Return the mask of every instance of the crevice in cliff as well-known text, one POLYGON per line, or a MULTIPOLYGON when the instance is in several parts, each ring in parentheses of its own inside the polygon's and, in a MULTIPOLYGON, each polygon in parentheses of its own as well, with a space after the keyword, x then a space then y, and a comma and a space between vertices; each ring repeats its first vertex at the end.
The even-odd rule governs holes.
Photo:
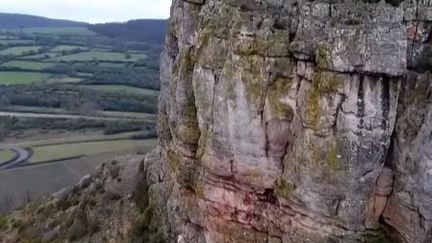
POLYGON ((344 94, 339 93, 336 95, 340 95, 340 100, 337 105, 336 110, 335 119, 332 127, 335 135, 337 131, 336 132, 337 126, 338 118, 341 112, 344 113, 343 110, 343 104, 345 103, 346 99, 346 95, 344 94))
POLYGON ((395 128, 391 135, 389 148, 388 149, 385 158, 384 162, 384 166, 393 170, 395 169, 395 166, 393 162, 394 160, 394 154, 395 144, 397 137, 396 133, 396 129, 395 128))
POLYGON ((269 88, 270 88, 271 82, 274 74, 270 71, 268 75, 267 82, 265 85, 265 87, 264 92, 262 92, 261 96, 261 100, 260 113, 261 123, 263 126, 264 118, 264 114, 267 101, 269 88))
POLYGON ((369 169, 367 170, 363 173, 361 178, 367 177, 368 175, 374 172, 374 169, 369 169))
POLYGON ((288 141, 286 144, 286 145, 284 149, 284 153, 281 157, 280 162, 281 170, 281 174, 283 175, 285 171, 285 166, 284 161, 286 156, 288 155, 289 151, 288 151, 290 146, 290 142, 288 141))
MULTIPOLYGON (((391 184, 389 190, 385 195, 380 195, 387 198, 382 208, 382 211, 378 217, 378 222, 381 226, 381 230, 388 239, 392 242, 399 242, 404 238, 400 232, 392 226, 387 223, 384 215, 387 210, 389 206, 389 202, 395 190, 395 177, 396 169, 395 160, 398 158, 395 158, 396 154, 395 151, 397 144, 397 125, 399 118, 398 110, 399 106, 403 103, 403 96, 405 92, 400 89, 398 90, 399 94, 395 105, 396 105, 395 109, 397 114, 393 125, 390 125, 389 117, 390 107, 390 91, 391 93, 390 84, 391 80, 387 77, 383 77, 382 97, 383 117, 386 121, 383 121, 383 130, 385 131, 391 127, 393 129, 387 132, 390 136, 390 143, 388 149, 384 148, 385 155, 383 163, 383 167, 382 172, 387 169, 391 171, 391 184)), ((404 80, 400 79, 397 81, 402 83, 406 82, 406 76, 404 80)), ((380 180, 380 176, 376 181, 380 180)))
POLYGON ((270 71, 268 75, 267 81, 264 92, 263 91, 262 98, 262 103, 260 108, 261 124, 263 127, 264 125, 265 141, 265 155, 267 159, 269 156, 270 147, 270 143, 268 131, 268 124, 270 124, 266 121, 265 120, 265 110, 267 102, 268 96, 268 92, 270 88, 271 82, 273 77, 273 73, 270 71))
POLYGON ((265 128, 265 155, 267 159, 269 156, 270 146, 270 142, 268 132, 268 122, 266 122, 265 125, 264 130, 265 128))
MULTIPOLYGON (((359 73, 359 78, 358 93, 357 108, 358 108, 357 112, 357 116, 359 117, 363 117, 365 116, 365 112, 364 93, 364 84, 365 76, 362 72, 360 75, 359 73)), ((363 121, 362 119, 360 122, 361 126, 362 125, 363 121)))
POLYGON ((419 4, 420 0, 415 0, 416 4, 415 21, 415 29, 413 39, 411 45, 411 54, 414 55, 415 43, 417 41, 417 37, 419 33, 418 32, 419 14, 419 4))
POLYGON ((215 70, 212 70, 214 78, 214 81, 212 93, 211 105, 210 124, 212 131, 210 132, 213 132, 214 122, 214 108, 216 93, 216 88, 219 83, 220 77, 221 76, 217 73, 215 73, 215 70))
POLYGON ((382 82, 383 82, 382 89, 381 99, 382 103, 382 112, 383 114, 382 127, 384 131, 389 127, 389 122, 390 102, 390 81, 389 77, 385 76, 384 75, 382 82))

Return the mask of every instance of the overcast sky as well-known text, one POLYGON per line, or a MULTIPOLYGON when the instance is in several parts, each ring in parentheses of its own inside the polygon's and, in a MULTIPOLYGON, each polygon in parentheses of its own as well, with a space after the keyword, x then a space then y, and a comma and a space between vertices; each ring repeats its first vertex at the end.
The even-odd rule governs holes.
POLYGON ((36 15, 53 18, 67 19, 79 21, 83 21, 92 23, 113 22, 125 21, 130 19, 155 18, 160 19, 169 17, 169 13, 171 0, 0 0, 0 12, 13 13, 19 13, 36 15))

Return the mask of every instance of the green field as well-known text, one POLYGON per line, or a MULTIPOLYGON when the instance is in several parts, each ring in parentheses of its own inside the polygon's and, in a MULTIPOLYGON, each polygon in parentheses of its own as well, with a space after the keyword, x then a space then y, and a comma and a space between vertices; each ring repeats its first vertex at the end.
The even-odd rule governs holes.
POLYGON ((26 70, 39 71, 54 66, 54 64, 42 62, 22 61, 9 61, 11 62, 4 63, 0 66, 4 67, 17 68, 26 70))
POLYGON ((51 58, 53 58, 60 55, 57 53, 43 53, 41 54, 32 55, 20 57, 20 59, 29 60, 45 60, 51 58))
POLYGON ((45 73, 35 72, 26 72, 4 71, 0 71, 0 85, 14 85, 25 84, 38 83, 43 81, 49 78, 49 74, 45 73))
POLYGON ((132 94, 143 95, 158 96, 160 91, 134 87, 122 85, 83 85, 82 87, 99 90, 107 92, 127 93, 132 94))
POLYGON ((37 147, 55 145, 63 144, 96 142, 99 141, 127 140, 132 139, 135 137, 139 137, 144 135, 144 131, 136 131, 134 132, 129 132, 112 135, 107 135, 99 133, 91 134, 86 133, 84 134, 77 133, 69 134, 65 137, 55 138, 44 138, 42 139, 39 137, 21 142, 2 145, 6 148, 23 147, 37 147))
POLYGON ((97 64, 99 65, 97 66, 101 67, 116 68, 122 68, 126 66, 126 64, 124 63, 113 63, 105 62, 101 62, 97 64))
POLYGON ((14 158, 15 154, 13 151, 9 150, 0 150, 0 164, 1 164, 10 160, 14 158))
POLYGON ((91 50, 89 51, 102 52, 110 52, 111 50, 112 49, 108 46, 106 47, 94 47, 88 50, 91 50))
POLYGON ((38 52, 42 46, 21 46, 17 47, 14 47, 8 48, 4 50, 0 51, 0 55, 7 56, 5 55, 21 56, 27 54, 25 53, 34 52, 38 52))
MULTIPOLYGON (((75 114, 75 113, 62 108, 50 108, 46 107, 28 106, 8 106, 0 109, 0 114, 2 110, 3 111, 22 113, 37 114, 42 114, 49 115, 47 114, 60 115, 71 115, 75 114)), ((156 114, 151 114, 132 112, 126 112, 104 111, 100 111, 95 118, 103 119, 106 118, 116 118, 120 119, 125 118, 148 119, 155 119, 156 114)))
POLYGON ((88 51, 90 52, 85 52, 69 55, 52 58, 49 60, 54 62, 58 61, 69 62, 78 62, 101 61, 124 62, 135 62, 141 59, 145 59, 147 55, 141 54, 130 54, 130 58, 126 58, 127 54, 119 52, 110 52, 92 51, 88 51))
POLYGON ((37 113, 56 114, 63 114, 67 113, 67 110, 66 109, 58 108, 40 107, 34 106, 8 106, 6 107, 2 107, 0 110, 3 111, 17 112, 28 113, 37 113))
POLYGON ((96 34, 85 27, 39 27, 37 28, 24 28, 23 31, 25 33, 41 34, 60 35, 81 36, 92 36, 96 35, 96 34))
POLYGON ((35 41, 33 40, 22 40, 8 39, 10 40, 6 39, 0 39, 0 45, 31 45, 35 43, 35 41))
POLYGON ((75 84, 80 82, 84 79, 80 78, 74 78, 66 76, 57 76, 49 78, 46 82, 46 84, 52 84, 56 83, 69 84, 75 84))
POLYGON ((30 161, 32 163, 39 163, 49 161, 60 160, 77 156, 82 156, 91 155, 109 152, 126 151, 137 149, 142 146, 155 146, 157 140, 153 139, 148 140, 123 140, 109 141, 89 142, 69 144, 54 145, 48 146, 36 147, 32 149, 34 153, 30 161))
POLYGON ((86 47, 81 46, 65 45, 60 45, 58 46, 57 46, 50 50, 50 52, 58 52, 69 51, 77 49, 81 50, 85 51, 83 50, 88 50, 88 48, 86 47))
POLYGON ((4 34, 0 34, 0 40, 8 40, 19 39, 17 37, 9 35, 4 34))
POLYGON ((109 117, 124 118, 124 119, 128 118, 132 119, 149 120, 149 121, 154 120, 157 118, 157 115, 155 114, 142 113, 132 112, 124 112, 108 111, 104 111, 100 114, 105 117, 109 117))

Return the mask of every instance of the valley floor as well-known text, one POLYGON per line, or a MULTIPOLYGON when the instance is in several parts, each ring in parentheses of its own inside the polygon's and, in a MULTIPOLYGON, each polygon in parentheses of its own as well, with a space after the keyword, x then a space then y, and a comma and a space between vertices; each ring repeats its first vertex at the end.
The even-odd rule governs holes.
POLYGON ((115 135, 106 135, 96 132, 80 133, 66 133, 64 137, 59 134, 52 134, 44 137, 38 136, 30 136, 0 144, 0 196, 0 212, 5 211, 20 205, 27 200, 36 198, 44 194, 49 194, 62 188, 71 186, 75 183, 83 176, 92 172, 96 167, 102 163, 120 156, 131 154, 144 154, 153 149, 157 143, 157 139, 138 139, 143 135, 142 131, 117 134, 115 135))

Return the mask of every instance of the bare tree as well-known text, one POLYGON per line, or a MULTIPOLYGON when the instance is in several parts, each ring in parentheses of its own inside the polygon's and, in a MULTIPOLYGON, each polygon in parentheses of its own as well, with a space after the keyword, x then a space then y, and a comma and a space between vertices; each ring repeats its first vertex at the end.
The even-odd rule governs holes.
POLYGON ((2 207, 0 207, 0 210, 8 211, 12 209, 15 205, 14 204, 14 198, 13 194, 8 191, 5 191, 2 196, 2 207))
POLYGON ((27 188, 25 192, 25 195, 24 202, 28 204, 29 203, 31 202, 33 198, 33 194, 29 188, 27 188))

